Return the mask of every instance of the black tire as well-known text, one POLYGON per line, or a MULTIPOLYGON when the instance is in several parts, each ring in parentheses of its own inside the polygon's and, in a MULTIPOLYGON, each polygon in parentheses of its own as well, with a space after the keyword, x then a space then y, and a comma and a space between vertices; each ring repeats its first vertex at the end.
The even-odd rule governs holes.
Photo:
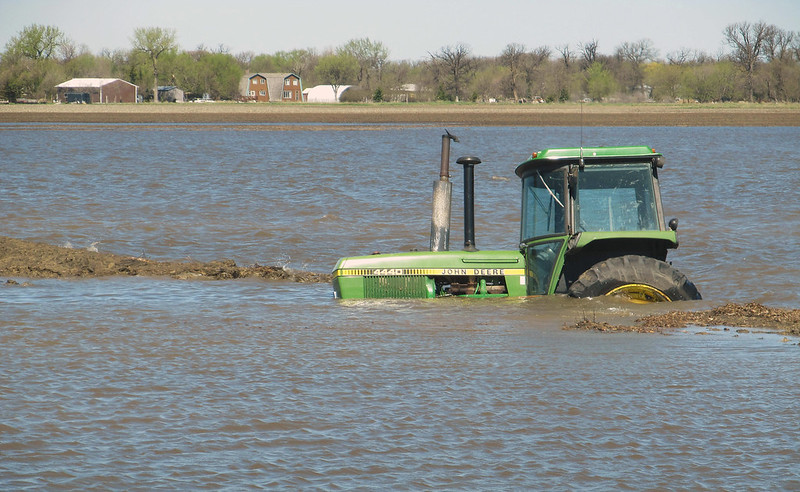
POLYGON ((623 295, 635 300, 649 302, 661 301, 700 300, 701 296, 694 284, 683 274, 665 262, 644 256, 634 255, 627 255, 607 259, 594 265, 583 273, 569 288, 568 294, 574 297, 594 297, 608 295, 623 295))

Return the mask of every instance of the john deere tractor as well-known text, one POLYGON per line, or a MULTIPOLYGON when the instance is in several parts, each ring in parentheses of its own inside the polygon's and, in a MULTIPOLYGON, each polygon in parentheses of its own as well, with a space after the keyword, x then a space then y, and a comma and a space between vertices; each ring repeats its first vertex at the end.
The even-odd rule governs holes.
POLYGON ((461 157, 456 162, 464 167, 464 250, 449 251, 450 192, 449 171, 449 145, 458 139, 449 132, 442 136, 442 160, 439 180, 434 183, 434 192, 430 251, 348 257, 340 259, 333 272, 334 295, 339 298, 431 298, 447 296, 488 297, 566 294, 574 297, 623 296, 641 302, 692 300, 702 298, 694 284, 666 261, 667 251, 678 246, 676 219, 664 222, 657 171, 664 166, 664 157, 649 147, 638 146, 547 149, 533 154, 515 169, 522 182, 522 207, 519 251, 479 251, 474 240, 473 183, 474 167, 482 161, 475 157, 461 157))

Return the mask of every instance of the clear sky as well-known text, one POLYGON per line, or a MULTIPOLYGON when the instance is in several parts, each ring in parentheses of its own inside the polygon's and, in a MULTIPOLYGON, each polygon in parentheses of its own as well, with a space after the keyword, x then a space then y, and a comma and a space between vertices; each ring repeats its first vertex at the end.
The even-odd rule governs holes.
POLYGON ((79 46, 86 45, 95 54, 104 49, 130 49, 133 30, 138 27, 175 28, 180 49, 191 50, 201 45, 213 50, 222 45, 232 54, 249 51, 259 54, 313 47, 319 52, 339 46, 354 38, 369 38, 383 43, 390 51, 389 59, 418 61, 445 46, 465 43, 478 56, 497 56, 508 43, 522 43, 529 49, 545 45, 552 47, 568 44, 575 49, 578 44, 596 40, 600 54, 611 54, 620 43, 650 39, 661 57, 683 48, 702 51, 712 55, 727 52, 722 33, 725 26, 736 22, 761 20, 787 30, 800 31, 800 0, 377 0, 302 0, 294 2, 264 0, 0 0, 0 50, 4 49, 9 39, 30 24, 52 25, 59 28, 79 46))

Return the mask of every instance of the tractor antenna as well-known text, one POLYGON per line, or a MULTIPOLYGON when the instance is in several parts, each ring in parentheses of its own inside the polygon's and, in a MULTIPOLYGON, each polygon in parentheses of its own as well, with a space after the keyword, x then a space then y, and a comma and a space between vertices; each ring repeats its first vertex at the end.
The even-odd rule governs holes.
POLYGON ((580 146, 582 149, 583 143, 583 128, 584 124, 583 113, 583 106, 584 102, 582 99, 580 102, 580 146))
POLYGON ((584 102, 583 99, 580 102, 581 117, 580 120, 580 152, 579 169, 584 170, 583 147, 583 128, 584 124, 583 115, 583 106, 584 102))

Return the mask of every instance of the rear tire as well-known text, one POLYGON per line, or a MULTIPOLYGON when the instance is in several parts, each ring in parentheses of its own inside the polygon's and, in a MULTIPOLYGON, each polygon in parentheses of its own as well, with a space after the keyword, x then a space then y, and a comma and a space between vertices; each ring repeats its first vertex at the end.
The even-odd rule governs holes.
POLYGON ((574 297, 594 297, 608 295, 615 295, 627 297, 635 301, 648 302, 688 300, 700 300, 701 296, 695 286, 686 276, 665 262, 644 256, 634 255, 628 255, 606 259, 594 265, 583 273, 570 287, 568 293, 574 297))

